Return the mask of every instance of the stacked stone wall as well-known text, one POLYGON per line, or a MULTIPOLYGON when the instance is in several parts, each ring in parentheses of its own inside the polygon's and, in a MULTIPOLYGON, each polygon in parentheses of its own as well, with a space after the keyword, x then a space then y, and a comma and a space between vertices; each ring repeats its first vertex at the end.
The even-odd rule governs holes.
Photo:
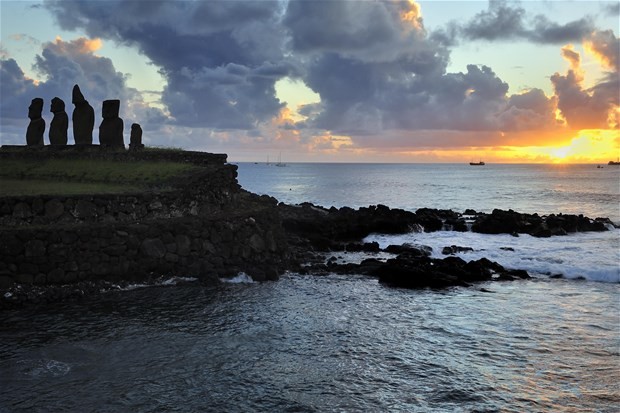
POLYGON ((103 222, 107 223, 126 222, 189 216, 207 217, 215 213, 236 208, 240 187, 236 182, 236 165, 223 165, 216 168, 207 168, 203 171, 183 178, 183 188, 175 190, 152 191, 129 194, 106 195, 40 196, 0 197, 0 226, 8 227, 32 225, 47 225, 103 222))
POLYGON ((224 165, 227 160, 227 155, 192 151, 147 149, 134 151, 107 147, 98 145, 78 145, 33 147, 13 145, 2 145, 0 149, 0 159, 22 159, 39 160, 62 159, 96 159, 118 161, 163 161, 189 163, 202 166, 213 165, 224 165))
POLYGON ((137 160, 183 162, 201 166, 200 170, 179 178, 177 182, 168 182, 163 190, 152 189, 141 193, 106 195, 0 197, 0 290, 8 290, 20 284, 45 286, 70 284, 87 281, 141 280, 154 275, 188 276, 215 281, 219 277, 232 276, 242 271, 259 280, 276 279, 280 270, 285 268, 289 253, 275 199, 248 194, 238 186, 236 166, 226 164, 226 155, 181 151, 116 151, 104 150, 94 144, 55 148, 1 147, 0 159, 102 159, 131 162, 137 160))
POLYGON ((139 280, 150 274, 198 277, 207 280, 214 277, 231 276, 241 271, 248 273, 256 280, 275 279, 287 258, 287 248, 282 228, 274 211, 264 210, 253 214, 249 213, 244 216, 223 216, 206 219, 186 217, 135 223, 95 224, 54 227, 50 226, 4 229, 0 246, 0 288, 9 288, 16 283, 42 285, 65 284, 83 281, 108 280, 139 280))

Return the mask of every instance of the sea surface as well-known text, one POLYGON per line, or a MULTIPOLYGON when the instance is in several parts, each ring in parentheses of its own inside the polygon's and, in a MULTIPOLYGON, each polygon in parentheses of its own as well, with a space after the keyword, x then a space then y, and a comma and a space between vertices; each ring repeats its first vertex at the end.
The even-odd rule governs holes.
MULTIPOLYGON (((487 257, 508 267, 527 269, 535 278, 503 283, 485 283, 469 288, 415 291, 385 287, 370 277, 358 276, 285 274, 278 282, 254 283, 244 274, 215 287, 204 287, 189 277, 165 280, 156 286, 136 285, 82 301, 7 311, 0 313, 0 412, 24 412, 620 412, 620 230, 543 239, 444 231, 430 234, 370 235, 367 240, 387 244, 407 242, 431 246, 438 258, 444 245, 471 246, 475 251, 459 255, 465 260, 487 257)), ((582 213, 589 216, 607 216, 620 223, 620 168, 591 166, 488 165, 482 168, 457 165, 361 165, 289 164, 285 167, 261 164, 239 164, 239 183, 248 190, 271 195, 288 203, 312 202, 323 206, 365 206, 378 203, 411 210, 423 207, 486 211, 498 208, 534 213, 582 213)), ((337 253, 338 260, 361 260, 368 255, 337 253)))

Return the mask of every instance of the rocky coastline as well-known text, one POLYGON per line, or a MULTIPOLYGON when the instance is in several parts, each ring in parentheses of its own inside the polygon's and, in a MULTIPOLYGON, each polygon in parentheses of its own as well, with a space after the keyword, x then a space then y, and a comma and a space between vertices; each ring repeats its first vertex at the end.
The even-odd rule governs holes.
MULTIPOLYGON (((462 212, 424 208, 414 212, 377 205, 361 208, 325 208, 308 203, 288 206, 271 197, 252 194, 240 188, 236 179, 236 166, 225 163, 225 155, 183 153, 164 156, 202 165, 204 170, 177 183, 174 191, 155 190, 140 194, 76 197, 0 198, 0 229, 3 239, 0 249, 0 310, 32 303, 44 303, 78 299, 138 282, 156 286, 165 277, 193 277, 203 284, 218 284, 219 280, 245 272, 256 281, 276 281, 283 272, 320 275, 333 273, 371 276, 388 286, 413 289, 428 288, 436 289, 471 286, 481 282, 527 279, 531 276, 520 268, 507 268, 485 258, 467 262, 454 254, 471 250, 472 246, 446 245, 441 252, 445 258, 432 258, 430 247, 419 245, 391 245, 382 250, 377 243, 364 243, 364 238, 371 234, 403 234, 411 232, 470 231, 487 234, 530 235, 536 237, 564 236, 574 232, 606 231, 615 226, 609 219, 560 214, 542 215, 500 210, 484 213, 468 210, 462 212), (359 262, 338 262, 333 255, 347 252, 382 253, 381 258, 367 258, 359 262)), ((115 162, 126 154, 108 153, 101 155, 88 150, 88 156, 112 158, 115 162)), ((82 153, 54 151, 53 156, 82 157, 82 153)), ((129 162, 138 156, 156 156, 127 153, 129 162)), ((48 156, 44 154, 28 152, 27 156, 48 156)), ((15 152, 10 151, 4 156, 15 157, 15 152)))
POLYGON ((462 214, 454 211, 423 208, 413 212, 378 205, 354 210, 350 208, 328 209, 307 203, 296 206, 282 204, 278 206, 288 240, 298 257, 297 262, 305 262, 295 271, 306 274, 353 274, 373 276, 386 285, 410 289, 429 288, 437 289, 460 286, 470 286, 475 283, 489 281, 508 281, 531 278, 526 270, 515 268, 507 268, 485 258, 468 262, 453 255, 460 252, 472 251, 473 247, 451 245, 443 248, 442 253, 446 258, 431 258, 431 247, 420 245, 391 245, 382 250, 377 243, 362 243, 363 239, 372 233, 389 234, 402 234, 414 231, 433 232, 447 230, 464 232, 469 231, 487 234, 509 234, 516 237, 523 233, 537 237, 564 236, 570 233, 593 231, 606 231, 617 226, 607 218, 591 218, 580 215, 553 214, 546 216, 519 213, 515 211, 493 210, 490 214, 467 210, 462 214), (370 258, 358 263, 338 263, 336 259, 324 260, 326 252, 353 252, 351 251, 382 252, 390 254, 390 258, 383 260, 370 258))
MULTIPOLYGON (((485 258, 468 262, 454 255, 459 252, 471 250, 470 246, 447 246, 441 251, 445 258, 431 258, 430 247, 419 245, 391 245, 382 250, 377 243, 364 243, 363 239, 372 233, 391 234, 402 234, 414 231, 436 232, 444 230, 477 232, 491 234, 527 234, 539 237, 562 236, 570 233, 588 231, 606 231, 615 225, 607 218, 592 219, 581 215, 551 215, 523 214, 513 211, 494 210, 490 215, 469 210, 463 213, 447 210, 423 209, 412 212, 380 205, 354 209, 345 207, 328 209, 311 204, 289 205, 277 202, 274 198, 255 195, 241 189, 238 202, 252 208, 268 206, 270 223, 266 226, 276 225, 282 228, 281 239, 270 248, 279 251, 280 260, 277 265, 268 260, 259 265, 255 259, 253 268, 244 267, 240 259, 235 266, 220 261, 221 266, 196 268, 211 275, 199 277, 201 283, 216 284, 223 277, 232 277, 242 270, 258 281, 276 281, 283 272, 318 275, 337 274, 362 275, 374 277, 387 286, 414 289, 440 289, 452 287, 471 287, 477 283, 494 281, 501 282, 531 278, 526 271, 516 268, 507 268, 485 258), (387 253, 388 259, 367 258, 358 263, 339 263, 327 255, 340 252, 354 252, 387 253)), ((71 280, 42 286, 27 280, 2 291, 0 308, 10 308, 30 303, 41 303, 82 299, 90 295, 121 288, 133 282, 155 285, 167 274, 172 278, 176 262, 168 260, 159 273, 153 268, 142 276, 117 277, 113 279, 87 280, 71 280)), ((136 246, 147 251, 156 244, 151 242, 136 246)), ((177 255, 161 251, 164 260, 177 255)), ((184 230, 192 232, 186 223, 184 230)), ((255 247, 257 253, 261 247, 255 247)))

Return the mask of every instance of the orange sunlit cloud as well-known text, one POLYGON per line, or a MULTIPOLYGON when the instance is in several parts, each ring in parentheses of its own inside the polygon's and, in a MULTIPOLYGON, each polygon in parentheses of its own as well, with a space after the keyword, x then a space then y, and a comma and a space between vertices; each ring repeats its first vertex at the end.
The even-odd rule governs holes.
POLYGON ((592 33, 589 39, 585 40, 583 44, 585 51, 590 54, 605 68, 609 70, 616 71, 618 70, 617 65, 618 64, 617 57, 617 40, 612 31, 606 30, 608 31, 599 31, 592 33))
POLYGON ((62 49, 68 47, 75 47, 79 53, 85 54, 89 53, 93 53, 101 48, 103 44, 101 39, 99 38, 90 39, 81 37, 72 41, 64 42, 60 36, 56 36, 54 44, 58 47, 62 49))
POLYGON ((409 0, 407 5, 407 9, 400 12, 400 17, 403 22, 406 22, 418 30, 422 30, 422 17, 420 5, 413 0, 409 0))

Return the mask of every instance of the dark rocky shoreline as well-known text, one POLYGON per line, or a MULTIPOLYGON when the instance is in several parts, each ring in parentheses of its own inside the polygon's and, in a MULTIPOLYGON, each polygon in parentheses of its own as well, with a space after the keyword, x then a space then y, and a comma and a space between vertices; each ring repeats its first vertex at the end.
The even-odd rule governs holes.
POLYGON ((414 289, 425 288, 437 289, 460 286, 467 287, 477 282, 498 281, 508 281, 531 278, 524 269, 509 269, 485 258, 468 262, 453 255, 459 252, 472 251, 471 246, 445 246, 441 254, 449 256, 442 259, 430 258, 431 250, 428 246, 390 245, 382 251, 377 243, 361 243, 362 239, 372 233, 391 234, 402 234, 414 231, 434 232, 443 230, 470 231, 488 234, 527 234, 537 237, 563 236, 570 233, 590 231, 606 231, 615 225, 607 218, 592 219, 581 215, 553 215, 524 214, 513 211, 494 210, 489 214, 468 210, 461 214, 450 210, 422 209, 412 212, 380 205, 354 210, 350 208, 328 209, 307 203, 297 206, 279 204, 280 212, 289 241, 303 261, 311 263, 297 269, 302 274, 353 274, 373 276, 388 286, 414 289), (395 256, 384 261, 371 258, 358 263, 348 263, 340 264, 333 260, 324 262, 322 253, 339 251, 387 252, 395 256))
MULTIPOLYGON (((402 234, 414 231, 434 232, 444 230, 471 231, 489 234, 527 234, 539 237, 560 236, 575 232, 590 231, 605 231, 614 224, 608 219, 561 214, 545 216, 498 210, 488 214, 468 210, 461 214, 450 210, 424 209, 412 212, 380 205, 354 210, 350 208, 328 209, 308 203, 297 205, 278 204, 274 198, 246 193, 247 202, 269 205, 282 226, 288 250, 278 268, 270 268, 268 264, 247 272, 256 280, 276 280, 279 273, 287 271, 303 274, 323 275, 332 273, 371 276, 388 286, 413 289, 430 288, 469 287, 479 282, 506 281, 531 278, 523 269, 507 269, 497 263, 484 258, 467 262, 453 254, 471 250, 469 246, 446 246, 442 251, 446 258, 431 258, 430 246, 391 245, 382 251, 377 243, 363 243, 363 239, 371 233, 402 234), (326 259, 326 253, 349 252, 389 253, 389 259, 368 258, 359 263, 342 263, 326 259), (265 272, 272 274, 265 278, 265 272)), ((101 280, 46 286, 20 284, 5 290, 0 298, 0 309, 18 307, 28 303, 41 303, 82 299, 91 295, 115 289, 129 280, 111 282, 101 280)), ((156 286, 157 274, 152 273, 139 281, 156 286)), ((228 272, 221 268, 218 274, 231 277, 241 268, 230 268, 228 272)), ((217 275, 201 278, 201 282, 211 284, 219 282, 217 275)))
POLYGON ((157 285, 157 277, 196 277, 205 285, 217 284, 220 278, 233 277, 240 272, 248 273, 255 281, 277 280, 283 272, 314 274, 340 273, 372 276, 389 286, 412 288, 441 288, 472 285, 477 282, 522 279, 530 276, 519 268, 507 269, 485 258, 468 263, 453 255, 476 246, 446 245, 441 252, 446 258, 431 258, 430 246, 393 245, 381 251, 377 243, 362 243, 368 234, 403 234, 411 232, 472 231, 487 234, 527 234, 537 237, 561 236, 576 232, 605 231, 615 225, 607 218, 592 219, 581 215, 552 214, 547 216, 498 210, 487 213, 422 208, 414 212, 378 205, 359 208, 325 208, 308 203, 288 206, 267 195, 260 196, 243 190, 238 184, 236 166, 226 163, 226 155, 180 151, 119 151, 93 145, 56 148, 1 147, 1 159, 40 161, 51 159, 76 160, 99 160, 112 163, 142 161, 188 163, 196 167, 192 174, 180 176, 169 182, 159 182, 137 193, 0 197, 0 310, 35 302, 41 303, 79 299, 130 281, 157 285), (384 254, 383 259, 368 259, 358 263, 340 263, 328 260, 327 253, 361 251, 384 254))

